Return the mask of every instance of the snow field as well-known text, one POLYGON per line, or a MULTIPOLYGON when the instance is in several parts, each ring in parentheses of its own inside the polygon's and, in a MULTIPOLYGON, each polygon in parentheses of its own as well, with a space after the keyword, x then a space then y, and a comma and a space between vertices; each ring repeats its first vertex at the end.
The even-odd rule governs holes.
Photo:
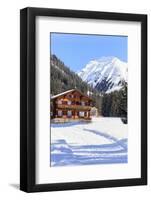
POLYGON ((127 136, 128 138, 127 131, 127 125, 123 124, 120 118, 98 117, 100 118, 93 118, 91 122, 80 122, 60 124, 52 124, 51 127, 51 150, 50 148, 51 154, 51 166, 79 165, 88 164, 99 164, 104 163, 108 164, 115 163, 127 163, 127 136))

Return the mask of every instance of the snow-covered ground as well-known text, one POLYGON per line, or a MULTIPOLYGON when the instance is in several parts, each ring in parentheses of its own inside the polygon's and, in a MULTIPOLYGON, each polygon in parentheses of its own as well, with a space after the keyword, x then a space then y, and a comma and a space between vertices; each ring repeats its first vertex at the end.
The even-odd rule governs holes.
POLYGON ((91 122, 76 122, 60 124, 51 124, 51 145, 50 149, 51 153, 51 166, 65 166, 90 164, 102 164, 123 163, 127 163, 128 158, 127 157, 127 141, 128 135, 127 125, 122 123, 121 118, 102 117, 97 118, 93 118, 91 122))

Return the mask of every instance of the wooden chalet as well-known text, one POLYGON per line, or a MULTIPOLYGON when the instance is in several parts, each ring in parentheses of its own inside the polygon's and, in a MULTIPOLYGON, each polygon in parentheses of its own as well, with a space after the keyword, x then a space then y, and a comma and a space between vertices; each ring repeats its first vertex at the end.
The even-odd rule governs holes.
POLYGON ((55 120, 59 122, 63 121, 82 120, 91 120, 90 113, 92 106, 92 99, 86 95, 80 92, 80 91, 76 89, 72 89, 70 90, 69 90, 51 97, 51 119, 57 119, 55 120))

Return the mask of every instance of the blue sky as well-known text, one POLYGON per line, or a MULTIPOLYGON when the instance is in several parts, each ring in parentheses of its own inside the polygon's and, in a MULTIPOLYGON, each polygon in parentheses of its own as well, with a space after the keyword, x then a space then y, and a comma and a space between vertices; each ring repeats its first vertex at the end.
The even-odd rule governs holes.
POLYGON ((124 36, 116 36, 96 35, 74 34, 52 33, 50 35, 50 45, 51 54, 54 54, 60 59, 71 69, 76 72, 81 70, 90 60, 101 58, 103 56, 115 56, 122 60, 127 62, 127 49, 128 37, 124 36))

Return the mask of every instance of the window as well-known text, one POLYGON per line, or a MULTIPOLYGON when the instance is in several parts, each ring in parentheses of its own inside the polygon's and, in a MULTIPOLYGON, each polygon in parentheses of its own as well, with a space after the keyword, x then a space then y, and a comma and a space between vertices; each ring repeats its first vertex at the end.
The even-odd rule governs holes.
POLYGON ((62 104, 62 101, 60 100, 58 100, 58 104, 62 104))
POLYGON ((68 105, 71 105, 71 101, 68 101, 68 105))
POLYGON ((67 111, 67 116, 70 117, 72 116, 72 112, 71 111, 67 111))
POLYGON ((84 117, 84 112, 82 111, 80 111, 79 114, 80 117, 84 117))
POLYGON ((85 102, 83 100, 81 103, 82 106, 85 106, 85 102))
POLYGON ((70 104, 75 105, 75 101, 71 101, 73 102, 70 104))
POLYGON ((62 115, 62 111, 60 110, 58 110, 58 116, 61 117, 62 115))

